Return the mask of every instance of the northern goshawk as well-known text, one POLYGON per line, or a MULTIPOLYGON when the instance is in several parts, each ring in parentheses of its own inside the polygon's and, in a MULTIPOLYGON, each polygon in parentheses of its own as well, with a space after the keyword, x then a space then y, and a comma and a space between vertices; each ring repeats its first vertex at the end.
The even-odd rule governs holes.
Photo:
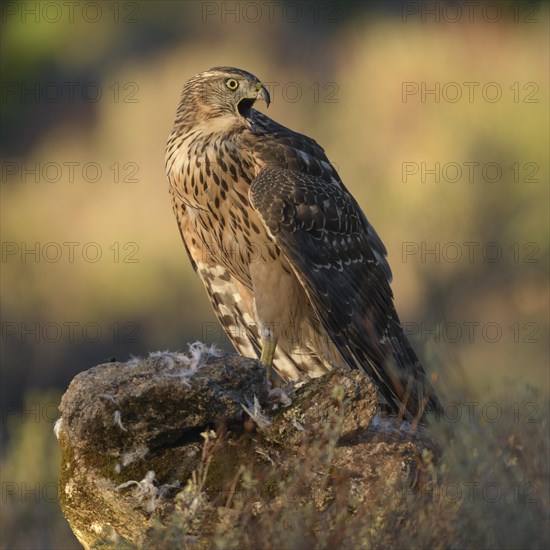
POLYGON ((395 411, 406 409, 418 418, 427 410, 439 410, 440 404, 415 353, 403 331, 393 303, 391 276, 383 243, 319 145, 313 139, 290 130, 252 108, 257 98, 269 105, 271 96, 256 76, 236 68, 216 67, 192 77, 185 84, 166 151, 166 168, 177 222, 193 267, 202 280, 215 313, 237 351, 243 356, 258 357, 285 380, 320 376, 334 367, 363 368, 395 411))

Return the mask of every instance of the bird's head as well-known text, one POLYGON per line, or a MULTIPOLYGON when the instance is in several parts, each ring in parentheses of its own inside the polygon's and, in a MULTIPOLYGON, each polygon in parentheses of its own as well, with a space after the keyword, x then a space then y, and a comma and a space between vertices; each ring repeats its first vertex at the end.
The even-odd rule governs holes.
POLYGON ((256 100, 261 99, 269 106, 271 99, 268 91, 258 78, 252 74, 240 69, 228 67, 216 67, 196 75, 187 81, 184 87, 179 111, 198 112, 207 119, 211 119, 220 117, 238 119, 250 128, 253 123, 251 116, 251 110, 256 100))

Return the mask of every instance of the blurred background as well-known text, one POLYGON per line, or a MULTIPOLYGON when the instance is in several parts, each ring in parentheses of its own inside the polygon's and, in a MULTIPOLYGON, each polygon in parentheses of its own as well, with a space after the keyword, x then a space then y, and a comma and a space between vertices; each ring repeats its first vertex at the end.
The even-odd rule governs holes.
POLYGON ((219 64, 239 67, 254 73, 269 87, 273 102, 267 114, 282 124, 317 139, 387 245, 397 308, 416 349, 440 384, 446 399, 464 401, 463 392, 474 391, 482 405, 485 390, 504 387, 515 404, 514 387, 528 383, 548 394, 548 246, 549 220, 548 3, 510 3, 285 1, 273 2, 4 2, 2 8, 1 69, 2 203, 1 208, 2 424, 2 548, 79 548, 57 506, 58 449, 52 430, 60 397, 75 374, 101 363, 161 349, 185 350, 189 342, 201 340, 231 349, 209 308, 207 297, 186 256, 172 212, 164 168, 164 150, 184 81, 196 73, 219 64))

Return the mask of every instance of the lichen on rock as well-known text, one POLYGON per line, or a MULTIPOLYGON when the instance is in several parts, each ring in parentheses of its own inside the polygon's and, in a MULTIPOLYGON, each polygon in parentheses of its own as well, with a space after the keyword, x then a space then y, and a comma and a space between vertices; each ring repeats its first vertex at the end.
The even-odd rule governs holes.
POLYGON ((378 430, 373 420, 377 412, 376 391, 366 375, 358 371, 334 371, 299 387, 271 388, 264 367, 256 360, 225 354, 201 344, 193 344, 187 354, 158 352, 123 363, 106 363, 76 375, 62 399, 56 431, 62 450, 60 490, 62 510, 83 547, 152 547, 160 541, 167 547, 204 546, 227 535, 228 517, 238 522, 262 513, 274 514, 292 498, 295 506, 309 506, 313 502, 320 511, 337 496, 334 479, 345 478, 350 498, 350 510, 372 496, 382 480, 406 480, 423 465, 422 450, 438 451, 429 439, 399 431, 378 430))

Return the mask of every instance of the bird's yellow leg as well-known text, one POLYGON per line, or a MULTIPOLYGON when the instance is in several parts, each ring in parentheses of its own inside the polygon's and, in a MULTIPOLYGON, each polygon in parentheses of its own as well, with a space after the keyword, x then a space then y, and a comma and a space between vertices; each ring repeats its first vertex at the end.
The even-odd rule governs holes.
POLYGON ((267 377, 271 382, 272 376, 272 369, 273 361, 277 343, 277 337, 269 330, 265 329, 263 336, 262 350, 260 360, 265 367, 267 372, 267 377))

